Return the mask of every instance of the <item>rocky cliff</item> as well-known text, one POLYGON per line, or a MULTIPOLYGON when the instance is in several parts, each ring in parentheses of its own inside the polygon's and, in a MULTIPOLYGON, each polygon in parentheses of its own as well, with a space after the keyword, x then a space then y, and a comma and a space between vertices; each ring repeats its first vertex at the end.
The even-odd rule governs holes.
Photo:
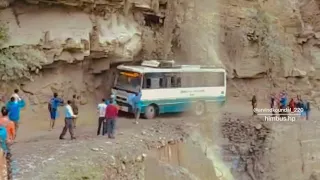
MULTIPOLYGON (((72 93, 76 92, 84 94, 100 91, 105 92, 112 79, 112 74, 111 70, 114 64, 144 59, 162 59, 173 58, 185 63, 201 63, 221 65, 227 68, 231 84, 235 86, 237 90, 244 90, 249 94, 256 92, 266 95, 274 89, 286 89, 294 92, 306 94, 316 97, 318 93, 310 91, 320 86, 318 80, 320 51, 319 42, 320 34, 319 17, 320 8, 318 0, 306 0, 302 1, 294 0, 226 0, 204 1, 182 0, 171 1, 161 0, 121 0, 117 1, 99 0, 83 0, 79 1, 63 0, 28 0, 24 1, 0 0, 1 40, 0 72, 3 81, 21 79, 28 77, 32 82, 24 81, 23 90, 32 95, 39 101, 50 92, 57 89, 67 96, 72 93)), ((231 91, 236 94, 240 93, 231 91)))

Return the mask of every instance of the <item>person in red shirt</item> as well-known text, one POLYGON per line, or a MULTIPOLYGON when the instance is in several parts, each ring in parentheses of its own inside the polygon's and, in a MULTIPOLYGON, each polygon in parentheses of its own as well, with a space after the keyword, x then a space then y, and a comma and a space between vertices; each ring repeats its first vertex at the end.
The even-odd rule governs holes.
POLYGON ((295 104, 296 104, 293 98, 292 98, 289 103, 289 107, 291 112, 293 113, 294 112, 295 104))
POLYGON ((119 109, 117 105, 112 102, 115 100, 111 99, 110 102, 111 103, 107 106, 105 116, 106 116, 107 124, 107 129, 108 137, 113 139, 115 138, 114 135, 116 120, 118 117, 118 111, 119 109))

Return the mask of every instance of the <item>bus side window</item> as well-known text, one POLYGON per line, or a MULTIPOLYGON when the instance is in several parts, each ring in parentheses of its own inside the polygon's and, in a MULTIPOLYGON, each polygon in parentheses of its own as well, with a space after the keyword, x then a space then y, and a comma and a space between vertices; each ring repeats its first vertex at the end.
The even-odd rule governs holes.
POLYGON ((171 86, 169 87, 175 87, 176 83, 175 82, 175 77, 171 77, 170 80, 170 84, 171 86))
POLYGON ((181 87, 181 78, 179 77, 175 77, 177 76, 169 78, 171 79, 171 86, 169 87, 175 87, 173 88, 180 87, 181 87))
POLYGON ((176 82, 176 87, 181 87, 181 78, 179 77, 177 77, 176 82))
POLYGON ((166 88, 166 84, 167 84, 165 80, 163 78, 159 78, 159 84, 160 88, 166 88))
POLYGON ((172 77, 166 77, 165 80, 166 80, 166 84, 167 88, 171 88, 172 86, 172 77))
POLYGON ((146 79, 146 84, 145 84, 147 89, 150 89, 151 87, 151 79, 149 78, 146 79))

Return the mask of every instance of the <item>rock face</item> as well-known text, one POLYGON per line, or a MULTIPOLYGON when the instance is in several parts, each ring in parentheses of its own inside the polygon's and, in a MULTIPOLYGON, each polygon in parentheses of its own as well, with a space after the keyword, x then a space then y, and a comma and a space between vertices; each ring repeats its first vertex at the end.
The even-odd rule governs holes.
MULTIPOLYGON (((159 18, 164 8, 159 8, 159 3, 149 1, 129 2, 120 1, 116 2, 104 1, 81 1, 74 3, 67 1, 28 1, 24 3, 17 1, 1 1, 0 22, 9 38, 4 41, 0 35, 1 48, 0 63, 4 68, 0 72, 0 76, 3 81, 10 80, 18 80, 24 77, 29 78, 33 82, 23 81, 23 91, 30 95, 33 103, 44 103, 54 91, 62 93, 66 98, 74 93, 94 95, 101 97, 106 95, 112 85, 114 76, 110 69, 114 69, 113 64, 133 61, 142 51, 146 51, 147 56, 157 58, 153 51, 157 51, 158 44, 153 43, 153 39, 162 39, 160 21, 157 32, 153 26, 158 22, 152 22, 152 18, 159 18), (143 42, 151 42, 155 45, 147 46, 143 42), (12 62, 12 66, 4 66, 12 62)), ((11 93, 4 90, 3 94, 11 93)))
MULTIPOLYGON (((285 0, 281 2, 277 0, 260 1, 243 1, 237 0, 227 1, 217 0, 211 1, 207 0, 199 1, 189 0, 169 1, 147 0, 113 1, 103 0, 83 1, 55 0, 50 1, 34 0, 28 0, 24 2, 9 0, 0 0, 0 21, 8 27, 9 40, 2 44, 1 48, 16 47, 26 47, 31 48, 40 53, 42 59, 33 71, 41 75, 45 70, 40 69, 59 61, 73 64, 88 61, 89 74, 100 74, 111 68, 113 64, 145 59, 175 59, 184 63, 198 63, 213 64, 225 67, 228 71, 228 75, 236 85, 250 94, 259 89, 264 92, 273 89, 284 89, 305 94, 309 94, 309 89, 318 87, 320 49, 319 42, 320 35, 319 28, 319 2, 315 0, 307 0, 303 2, 285 0), (268 87, 260 88, 267 83, 268 87), (247 83, 252 86, 242 86, 247 83)), ((9 73, 1 79, 7 79, 13 76, 9 73)))

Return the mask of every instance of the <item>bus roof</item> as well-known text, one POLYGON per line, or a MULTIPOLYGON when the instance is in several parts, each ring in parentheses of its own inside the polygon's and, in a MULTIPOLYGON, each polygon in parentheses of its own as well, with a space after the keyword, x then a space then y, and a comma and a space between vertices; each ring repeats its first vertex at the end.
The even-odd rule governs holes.
POLYGON ((120 70, 132 71, 133 72, 144 73, 157 72, 155 73, 168 72, 226 72, 224 68, 210 67, 206 66, 194 65, 182 65, 178 67, 168 68, 157 68, 142 66, 135 66, 119 65, 117 68, 120 70))

